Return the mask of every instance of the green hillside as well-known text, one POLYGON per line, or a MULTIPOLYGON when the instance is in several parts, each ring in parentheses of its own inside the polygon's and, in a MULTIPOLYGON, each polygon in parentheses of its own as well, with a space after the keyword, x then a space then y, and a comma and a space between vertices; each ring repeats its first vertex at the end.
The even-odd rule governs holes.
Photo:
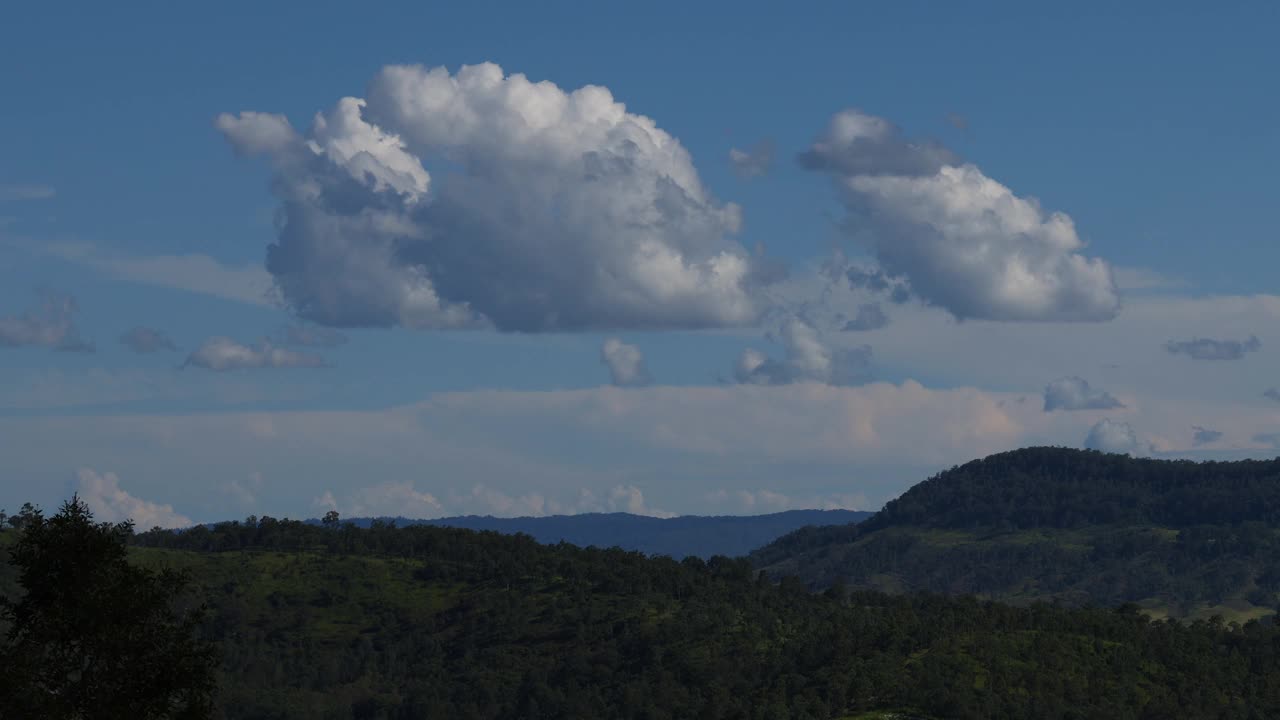
POLYGON ((160 531, 135 536, 134 562, 190 572, 197 595, 209 605, 207 633, 221 648, 218 718, 243 718, 723 718, 863 718, 1259 718, 1280 716, 1280 630, 1265 624, 1151 622, 1134 610, 1026 608, 929 595, 891 596, 874 593, 811 593, 799 582, 765 583, 744 559, 670 560, 621 551, 538 545, 531 538, 430 527, 320 527, 266 518, 177 534, 160 531))
POLYGON ((1079 606, 1136 603, 1155 616, 1206 617, 1214 614, 1241 621, 1273 614, 1280 603, 1280 460, 1224 462, 1163 461, 1059 448, 1031 448, 987 457, 949 470, 917 485, 860 525, 801 529, 753 553, 752 561, 774 576, 795 575, 819 589, 840 581, 852 587, 893 592, 923 591, 974 595, 1022 604, 1039 600, 1079 606))

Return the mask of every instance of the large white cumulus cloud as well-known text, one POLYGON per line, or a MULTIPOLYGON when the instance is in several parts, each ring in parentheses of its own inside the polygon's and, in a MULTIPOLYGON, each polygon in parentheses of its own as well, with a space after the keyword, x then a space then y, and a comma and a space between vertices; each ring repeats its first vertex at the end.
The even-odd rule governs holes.
POLYGON ((493 327, 514 331, 692 328, 744 325, 755 321, 753 256, 732 238, 740 226, 740 209, 714 200, 704 188, 686 150, 649 118, 628 112, 604 87, 587 86, 568 93, 550 82, 533 82, 490 63, 449 70, 416 66, 387 66, 372 82, 366 99, 343 98, 303 136, 282 116, 250 112, 220 115, 215 123, 239 152, 268 155, 275 171, 274 188, 282 203, 279 237, 269 250, 267 266, 286 300, 301 317, 329 326, 493 327))
POLYGON ((907 141, 889 121, 854 110, 839 112, 810 149, 799 157, 802 165, 834 176, 848 212, 847 229, 876 259, 890 277, 905 279, 916 296, 959 317, 1005 321, 1097 321, 1113 319, 1119 309, 1119 296, 1111 268, 1102 260, 1081 255, 1084 246, 1069 215, 1044 211, 1034 198, 1022 197, 938 145, 907 141))

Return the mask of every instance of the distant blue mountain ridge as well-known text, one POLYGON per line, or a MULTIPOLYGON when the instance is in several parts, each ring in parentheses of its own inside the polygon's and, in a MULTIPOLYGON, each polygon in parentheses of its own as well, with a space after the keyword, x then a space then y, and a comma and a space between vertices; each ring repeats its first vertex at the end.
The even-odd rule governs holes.
MULTIPOLYGON (((397 526, 428 525, 492 531, 509 534, 524 533, 542 543, 553 544, 563 541, 580 546, 614 547, 682 559, 688 556, 697 556, 705 559, 715 555, 742 556, 802 527, 813 526, 844 525, 860 522, 874 513, 843 510, 793 510, 777 513, 749 516, 682 516, 671 518, 658 518, 627 513, 592 513, 535 517, 500 518, 489 516, 464 516, 424 520, 399 517, 360 518, 342 518, 343 523, 350 522, 366 528, 376 519, 395 522, 397 526)), ((308 523, 321 523, 316 518, 308 523)))

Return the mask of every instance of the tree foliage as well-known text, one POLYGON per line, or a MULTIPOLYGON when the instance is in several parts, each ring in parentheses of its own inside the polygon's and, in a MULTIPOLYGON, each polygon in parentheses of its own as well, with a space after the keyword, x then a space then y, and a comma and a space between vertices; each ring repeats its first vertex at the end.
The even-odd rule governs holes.
POLYGON ((61 719, 124 718, 143 720, 167 718, 202 718, 210 716, 214 658, 210 647, 195 636, 203 617, 199 611, 181 612, 174 610, 186 581, 176 572, 148 570, 129 563, 127 542, 133 530, 130 524, 95 523, 87 506, 73 498, 50 519, 35 511, 26 515, 20 535, 10 552, 20 590, 0 601, 0 609, 8 625, 7 639, 0 651, 0 717, 61 719))
POLYGON ((539 545, 532 538, 431 527, 320 527, 270 517, 179 532, 151 532, 136 537, 148 562, 189 567, 210 603, 212 630, 226 649, 218 710, 227 718, 610 718, 827 719, 879 710, 911 709, 919 717, 996 720, 1003 718, 1259 718, 1280 716, 1280 634, 1269 624, 1151 622, 1133 609, 1068 609, 1039 604, 1022 608, 971 599, 924 594, 892 596, 868 592, 814 594, 792 577, 775 584, 762 580, 744 559, 650 557, 623 550, 539 545))

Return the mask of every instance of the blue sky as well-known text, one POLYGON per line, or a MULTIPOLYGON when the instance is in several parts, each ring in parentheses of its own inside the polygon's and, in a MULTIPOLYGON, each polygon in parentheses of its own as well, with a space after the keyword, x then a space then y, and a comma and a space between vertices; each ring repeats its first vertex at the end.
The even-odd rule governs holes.
POLYGON ((1023 3, 817 3, 784 12, 771 3, 519 4, 221 4, 204 10, 155 2, 118 8, 51 2, 6 10, 0 43, 0 287, 0 497, 51 504, 74 490, 94 499, 103 512, 173 522, 267 513, 530 514, 592 510, 742 513, 811 506, 875 507, 934 470, 984 453, 1041 441, 1155 455, 1274 456, 1280 416, 1274 353, 1279 315, 1273 169, 1280 156, 1280 102, 1272 91, 1279 12, 1268 3, 1033 6, 1023 3), (609 90, 533 134, 516 127, 585 85, 609 90), (462 89, 444 105, 423 102, 431 68, 462 89), (341 344, 289 344, 287 327, 340 331, 341 344), (496 63, 497 90, 466 86, 462 66, 496 63), (164 333, 154 352, 134 352, 118 338, 135 327, 164 333), (404 224, 373 237, 332 220, 375 217, 404 224), (319 183, 329 190, 318 206, 281 204, 319 183), (549 96, 519 95, 517 75, 556 86, 549 96), (850 277, 888 278, 907 294, 896 299, 850 277), (336 111, 342 97, 366 98, 352 126, 336 111), (868 305, 885 320, 842 330, 868 305), (423 309, 423 287, 439 294, 446 309, 423 309), (676 252, 675 276, 648 251, 676 252), (289 249, 272 268, 263 263, 273 242, 289 249), (616 113, 601 135, 589 112, 616 113), (383 241, 398 249, 389 259, 369 249, 383 241))

